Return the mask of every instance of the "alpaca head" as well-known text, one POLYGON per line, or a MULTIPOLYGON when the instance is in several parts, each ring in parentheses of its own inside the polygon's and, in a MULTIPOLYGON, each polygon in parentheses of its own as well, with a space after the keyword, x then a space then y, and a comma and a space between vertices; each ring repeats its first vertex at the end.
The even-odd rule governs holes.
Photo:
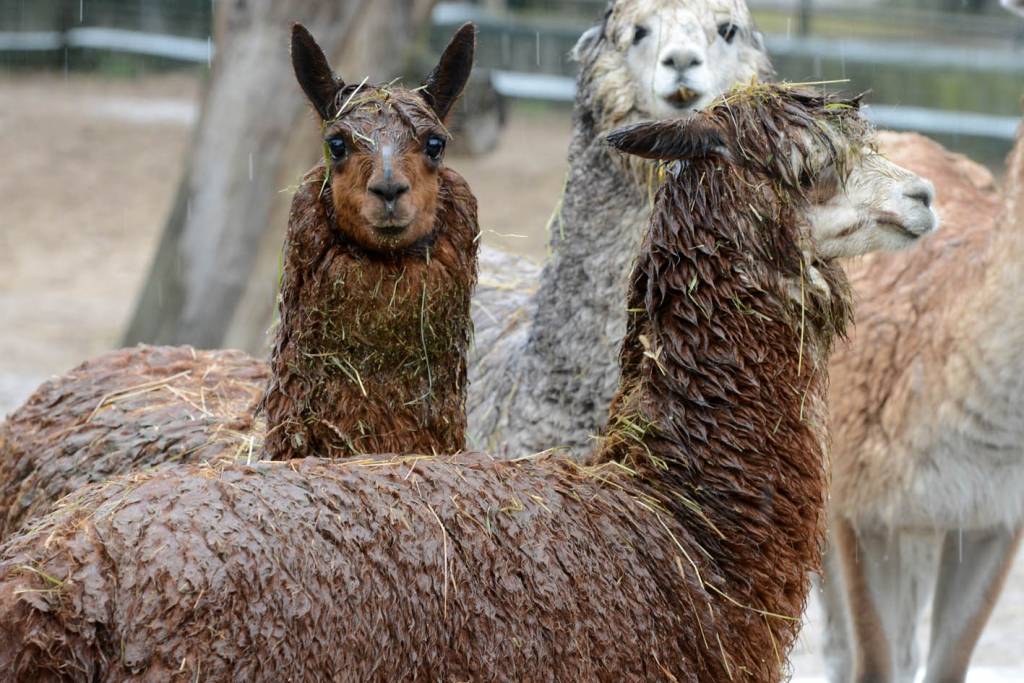
POLYGON ((1012 12, 1024 16, 1024 0, 1001 0, 1003 7, 1012 12))
POLYGON ((590 83, 604 130, 630 120, 678 117, 705 107, 736 84, 749 82, 755 77, 768 77, 772 71, 760 34, 756 30, 744 0, 618 0, 611 3, 603 23, 584 34, 574 53, 591 75, 590 83))
POLYGON ((333 73, 322 50, 303 26, 293 26, 291 52, 296 78, 322 121, 324 152, 336 225, 345 237, 365 249, 378 252, 401 251, 429 237, 434 232, 440 186, 440 172, 449 135, 444 122, 470 75, 475 47, 475 27, 469 23, 459 29, 422 87, 412 90, 389 85, 347 84, 333 73))
POLYGON ((787 86, 756 85, 737 89, 705 111, 689 119, 635 124, 610 134, 609 141, 620 150, 646 158, 687 163, 703 159, 719 172, 742 178, 749 195, 744 201, 765 224, 796 230, 785 238, 817 260, 861 255, 870 251, 902 248, 937 228, 938 221, 932 206, 935 191, 930 182, 884 158, 872 145, 873 131, 859 112, 859 99, 847 100, 806 92, 787 86))

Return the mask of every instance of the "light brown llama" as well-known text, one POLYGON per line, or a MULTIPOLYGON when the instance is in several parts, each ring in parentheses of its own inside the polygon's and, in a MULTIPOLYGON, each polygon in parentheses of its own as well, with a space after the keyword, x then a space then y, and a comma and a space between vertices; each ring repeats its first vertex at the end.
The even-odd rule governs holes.
MULTIPOLYGON (((854 205, 858 188, 889 189, 913 177, 869 151, 869 132, 855 104, 777 86, 756 86, 737 92, 694 120, 634 126, 613 136, 613 145, 639 155, 672 161, 631 281, 629 330, 622 354, 624 380, 604 439, 590 466, 552 454, 501 462, 480 454, 331 461, 309 458, 287 462, 179 466, 122 477, 71 495, 56 511, 4 546, 0 566, 0 668, 20 679, 52 677, 111 681, 180 677, 219 680, 594 680, 779 681, 798 626, 810 572, 818 563, 825 499, 824 396, 828 350, 850 315, 847 283, 834 258, 882 245, 910 244, 917 235, 893 230, 863 211, 855 240, 821 219, 822 210, 854 205)), ((923 206, 893 218, 914 225, 923 206)))
POLYGON ((0 531, 5 537, 27 518, 48 511, 55 500, 87 483, 166 462, 200 462, 221 457, 288 459, 313 454, 331 458, 371 452, 454 453, 465 445, 466 355, 471 333, 470 298, 476 279, 477 224, 476 201, 465 181, 442 163, 448 135, 443 124, 471 71, 476 30, 469 24, 458 31, 422 90, 413 91, 393 86, 347 85, 333 75, 321 50, 302 26, 294 27, 291 52, 297 78, 316 110, 323 128, 325 161, 305 175, 294 196, 285 249, 277 342, 270 361, 270 381, 262 400, 266 425, 253 417, 258 391, 268 384, 266 366, 240 354, 143 347, 112 352, 43 387, 0 428, 0 531))
POLYGON ((948 225, 941 234, 904 254, 872 256, 850 269, 857 299, 857 327, 849 345, 838 350, 831 368, 833 387, 833 527, 830 561, 826 564, 827 661, 832 681, 914 681, 919 663, 917 633, 927 599, 933 600, 930 643, 924 663, 926 683, 965 681, 974 649, 999 596, 1024 532, 1024 317, 1020 297, 1024 282, 1024 129, 1009 160, 1004 206, 988 171, 923 139, 894 150, 894 157, 915 170, 931 173, 956 194, 941 201, 948 225))

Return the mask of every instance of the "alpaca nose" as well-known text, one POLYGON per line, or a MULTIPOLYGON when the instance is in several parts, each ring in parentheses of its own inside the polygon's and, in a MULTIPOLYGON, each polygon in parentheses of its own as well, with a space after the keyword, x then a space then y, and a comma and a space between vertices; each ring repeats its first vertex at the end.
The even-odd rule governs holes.
POLYGON ((702 57, 696 49, 692 48, 678 48, 670 48, 662 54, 661 64, 678 72, 683 73, 692 68, 702 65, 704 61, 702 57))
POLYGON ((910 200, 920 202, 927 208, 931 208, 935 197, 935 191, 934 186, 930 181, 923 179, 915 179, 904 184, 903 195, 910 200))
POLYGON ((392 181, 386 182, 374 183, 367 188, 370 192, 378 197, 384 202, 389 205, 393 204, 396 201, 404 194, 409 191, 410 187, 408 183, 392 181))

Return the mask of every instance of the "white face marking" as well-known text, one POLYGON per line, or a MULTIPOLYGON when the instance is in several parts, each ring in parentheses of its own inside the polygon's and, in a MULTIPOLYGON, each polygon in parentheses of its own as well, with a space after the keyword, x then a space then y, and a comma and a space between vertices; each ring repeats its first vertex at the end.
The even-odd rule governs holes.
POLYGON ((839 191, 825 202, 812 206, 809 212, 811 235, 820 256, 827 258, 855 256, 878 250, 894 250, 907 247, 918 238, 938 229, 939 220, 934 210, 934 188, 931 182, 893 163, 872 150, 864 150, 839 191))
POLYGON ((386 143, 381 146, 381 152, 382 168, 385 182, 388 183, 392 182, 394 174, 394 146, 390 143, 386 143))
POLYGON ((759 35, 753 30, 752 21, 744 3, 733 0, 677 0, 673 2, 662 0, 637 3, 614 12, 610 20, 618 49, 623 51, 625 66, 636 89, 636 107, 646 118, 673 118, 705 107, 736 84, 749 82, 767 63, 759 35))

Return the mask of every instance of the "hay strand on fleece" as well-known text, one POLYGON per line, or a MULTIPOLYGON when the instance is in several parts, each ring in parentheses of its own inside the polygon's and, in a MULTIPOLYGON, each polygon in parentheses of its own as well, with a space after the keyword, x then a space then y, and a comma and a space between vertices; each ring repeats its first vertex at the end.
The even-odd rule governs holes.
POLYGON ((246 457, 251 450, 260 451, 263 428, 253 414, 268 376, 266 365, 236 351, 198 351, 188 347, 139 347, 111 352, 87 362, 58 379, 43 384, 24 405, 0 425, 0 536, 4 539, 25 521, 48 511, 55 501, 89 483, 129 471, 178 462, 203 462, 225 458, 246 457))

